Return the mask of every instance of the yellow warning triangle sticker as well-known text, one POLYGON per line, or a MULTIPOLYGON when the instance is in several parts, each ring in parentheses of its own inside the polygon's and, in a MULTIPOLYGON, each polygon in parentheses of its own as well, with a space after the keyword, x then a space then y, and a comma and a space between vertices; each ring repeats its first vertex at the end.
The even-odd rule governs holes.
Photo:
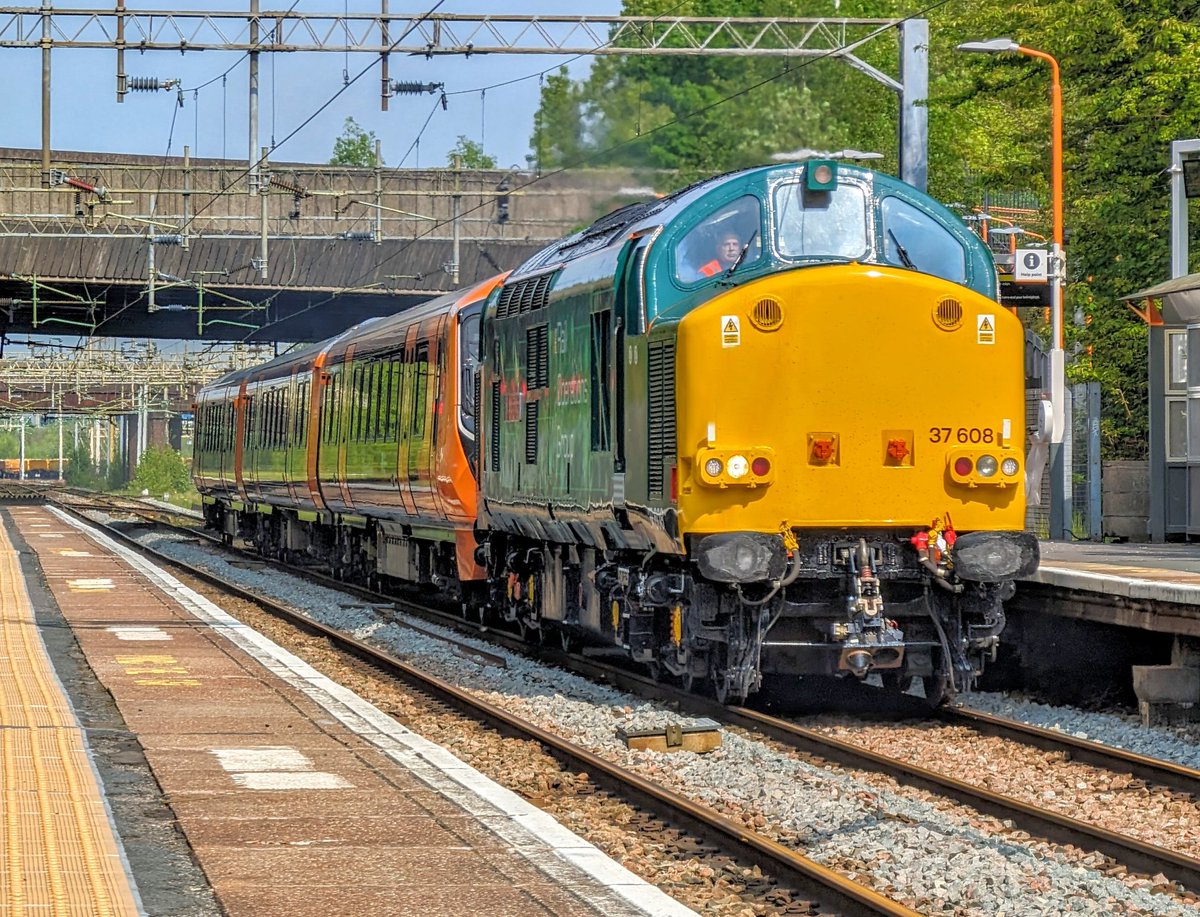
POLYGON ((732 318, 728 320, 723 332, 730 333, 735 333, 737 330, 735 323, 732 318))
POLYGON ((983 331, 992 331, 993 329, 992 325, 988 318, 984 317, 981 322, 978 330, 983 331))

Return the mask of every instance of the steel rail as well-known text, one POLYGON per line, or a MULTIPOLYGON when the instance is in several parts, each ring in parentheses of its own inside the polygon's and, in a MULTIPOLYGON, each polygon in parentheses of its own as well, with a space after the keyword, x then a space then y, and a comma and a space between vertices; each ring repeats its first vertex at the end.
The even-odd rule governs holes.
POLYGON ((482 718, 497 729, 535 740, 573 767, 598 776, 624 796, 728 850, 747 862, 760 863, 768 870, 805 890, 818 891, 822 904, 850 917, 881 914, 890 917, 919 917, 919 913, 781 845, 775 841, 593 753, 353 637, 318 622, 303 613, 252 590, 231 583, 210 572, 175 559, 141 543, 115 527, 89 519, 78 507, 57 503, 62 510, 95 527, 142 554, 256 606, 311 633, 322 636, 356 656, 433 693, 472 716, 482 718))
MULTIPOLYGON (((680 710, 704 716, 762 734, 798 750, 849 767, 887 774, 900 782, 946 797, 1018 825, 1021 829, 1056 842, 1098 851, 1133 869, 1152 875, 1160 872, 1192 891, 1200 891, 1200 860, 1097 826, 914 764, 871 751, 813 729, 748 708, 720 705, 711 699, 663 684, 621 668, 544 647, 536 648, 518 638, 489 630, 487 638, 513 651, 536 655, 577 673, 643 696, 677 704, 680 710)), ((411 601, 390 599, 400 609, 434 618, 446 626, 465 627, 462 619, 411 601)), ((378 593, 327 579, 329 585, 367 597, 381 598, 378 593)), ((248 597, 255 602, 271 601, 251 592, 248 597)), ((152 551, 169 563, 186 566, 152 551)), ((1170 762, 1156 762, 1170 771, 1170 762)), ((218 580, 221 588, 234 588, 218 580)), ((1105 752, 1118 751, 1099 746, 1105 752)))

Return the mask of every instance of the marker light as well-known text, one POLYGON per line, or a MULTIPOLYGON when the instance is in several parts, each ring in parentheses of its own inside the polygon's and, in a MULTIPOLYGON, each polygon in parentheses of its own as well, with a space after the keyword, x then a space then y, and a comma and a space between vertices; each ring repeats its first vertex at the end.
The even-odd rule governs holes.
POLYGON ((727 466, 727 472, 730 477, 736 480, 745 476, 749 470, 749 463, 745 456, 739 454, 735 454, 729 458, 727 466))
POLYGON ((977 471, 980 476, 987 478, 994 476, 998 470, 999 464, 994 456, 988 455, 982 455, 977 462, 977 471))
POLYGON ((973 466, 971 459, 964 456, 955 460, 954 469, 955 474, 961 477, 965 477, 971 473, 973 466))
POLYGON ((705 473, 710 477, 714 478, 720 476, 723 470, 723 465, 720 459, 714 457, 707 460, 704 466, 705 473))
POLYGON ((1012 476, 1017 474, 1019 467, 1017 459, 1011 457, 1005 458, 1001 464, 1001 469, 1004 475, 1008 476, 1012 476))
POLYGON ((755 475, 761 477, 767 475, 771 468, 771 462, 766 458, 761 456, 754 459, 752 463, 752 470, 755 475))

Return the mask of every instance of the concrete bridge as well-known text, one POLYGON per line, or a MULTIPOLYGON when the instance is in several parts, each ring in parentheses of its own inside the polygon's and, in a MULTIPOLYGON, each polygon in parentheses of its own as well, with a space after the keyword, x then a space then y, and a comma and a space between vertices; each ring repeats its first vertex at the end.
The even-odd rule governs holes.
MULTIPOLYGON (((245 161, 182 158, 56 152, 49 187, 43 186, 40 150, 0 149, 0 333, 249 341, 307 341, 320 339, 368 317, 390 313, 514 267, 549 242, 611 210, 648 195, 647 181, 624 170, 585 171, 541 177, 510 170, 356 168, 292 163, 264 163, 256 187, 251 187, 245 161)), ((674 182, 660 177, 665 192, 674 182)))

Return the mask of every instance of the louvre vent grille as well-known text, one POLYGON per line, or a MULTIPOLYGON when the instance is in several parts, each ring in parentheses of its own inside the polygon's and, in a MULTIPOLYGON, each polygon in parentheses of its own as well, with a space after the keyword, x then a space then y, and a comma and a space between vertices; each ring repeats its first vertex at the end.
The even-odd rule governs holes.
POLYGON ((500 385, 499 381, 493 381, 491 388, 489 453, 490 461, 490 470, 497 473, 500 469, 500 454, 501 402, 500 385))
POLYGON ((648 492, 651 499, 664 500, 664 467, 669 459, 676 456, 675 365, 675 340, 659 340, 648 344, 648 492))
POLYGON ((540 325, 527 329, 526 334, 526 361, 527 383, 529 389, 539 389, 548 386, 549 382, 548 355, 548 325, 540 325))
POLYGON ((781 305, 776 299, 767 297, 760 300, 755 304, 751 314, 751 320, 756 327, 764 331, 773 331, 780 327, 784 318, 781 305))
POLYGON ((497 318, 501 319, 541 309, 547 305, 554 274, 548 273, 505 286, 501 293, 497 309, 497 318))
POLYGON ((525 410, 525 464, 536 464, 538 457, 538 414, 539 402, 526 403, 525 410))
POLYGON ((935 323, 939 328, 949 331, 955 330, 962 325, 964 311, 960 302, 954 298, 948 297, 939 301, 933 315, 935 323))

